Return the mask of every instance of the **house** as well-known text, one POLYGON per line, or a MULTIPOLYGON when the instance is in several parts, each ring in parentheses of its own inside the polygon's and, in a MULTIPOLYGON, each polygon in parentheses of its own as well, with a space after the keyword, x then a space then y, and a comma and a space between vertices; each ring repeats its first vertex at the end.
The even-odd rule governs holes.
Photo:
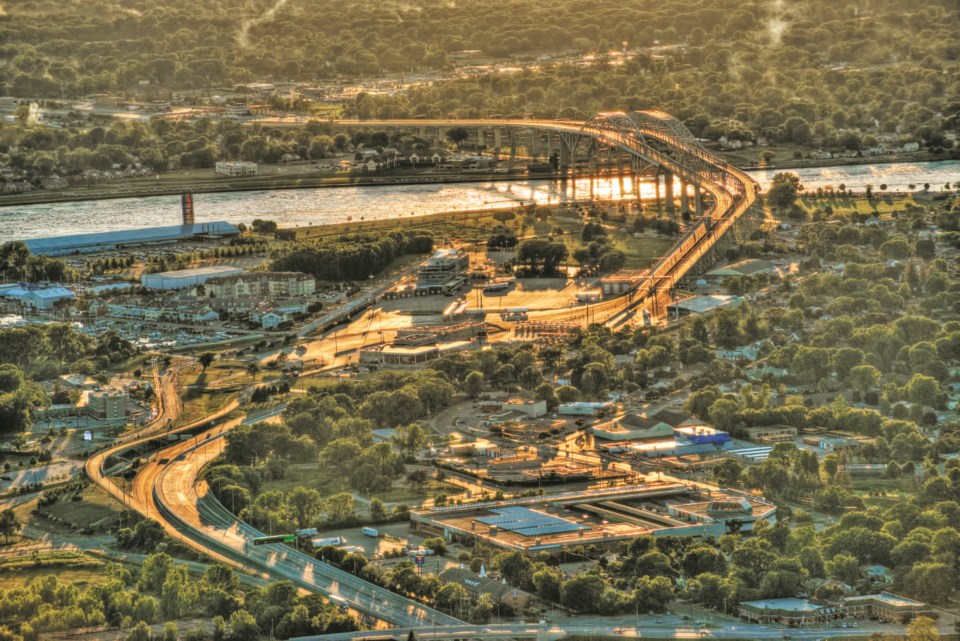
POLYGON ((462 567, 447 569, 439 574, 440 579, 449 583, 457 583, 463 587, 472 595, 479 596, 483 594, 489 594, 498 604, 508 606, 517 611, 522 611, 530 601, 530 595, 522 590, 513 587, 506 583, 505 579, 499 579, 488 576, 482 567, 480 573, 475 573, 468 569, 462 567))

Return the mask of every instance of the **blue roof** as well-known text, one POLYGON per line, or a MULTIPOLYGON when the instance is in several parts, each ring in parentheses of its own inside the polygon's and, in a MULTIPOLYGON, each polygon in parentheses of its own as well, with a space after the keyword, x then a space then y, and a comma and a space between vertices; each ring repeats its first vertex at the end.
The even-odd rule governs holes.
POLYGON ((224 235, 239 235, 239 228, 225 221, 209 222, 102 232, 64 236, 27 239, 23 241, 32 254, 54 255, 114 248, 120 245, 128 245, 179 240, 203 234, 224 235))

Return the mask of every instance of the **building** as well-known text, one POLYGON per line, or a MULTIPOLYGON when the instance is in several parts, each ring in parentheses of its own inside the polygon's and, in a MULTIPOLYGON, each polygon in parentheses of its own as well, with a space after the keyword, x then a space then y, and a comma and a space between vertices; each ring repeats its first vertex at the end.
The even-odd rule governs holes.
POLYGON ((230 176, 256 176, 258 173, 258 164, 254 162, 240 161, 218 161, 215 165, 215 172, 217 175, 230 176))
POLYGON ((526 401, 518 400, 511 400, 500 404, 500 410, 505 412, 514 411, 524 414, 530 418, 538 418, 547 414, 547 404, 545 400, 526 401))
POLYGON ((931 607, 921 602, 884 591, 878 594, 846 597, 843 602, 847 615, 859 618, 874 618, 884 621, 896 621, 905 623, 918 616, 931 614, 933 611, 931 607))
POLYGON ((417 290, 422 289, 430 293, 440 293, 445 290, 448 284, 466 276, 469 270, 469 254, 453 249, 440 249, 424 262, 419 269, 417 277, 417 290))
POLYGON ((738 613, 741 618, 750 622, 762 624, 772 624, 779 623, 793 627, 823 622, 843 617, 843 608, 826 602, 815 601, 803 598, 776 598, 742 602, 739 606, 738 613))
POLYGON ((581 416, 602 417, 616 410, 616 405, 611 402, 571 402, 558 405, 558 413, 562 415, 574 415, 581 416))
POLYGON ((675 302, 668 305, 668 314, 673 318, 707 313, 728 307, 736 307, 742 302, 742 298, 729 295, 714 294, 707 296, 696 296, 675 302))
POLYGON ((115 303, 111 302, 91 304, 91 313, 99 313, 102 308, 106 315, 119 318, 129 318, 152 321, 201 323, 219 320, 220 316, 218 312, 212 309, 208 305, 200 303, 186 304, 175 301, 169 301, 161 305, 150 305, 132 301, 122 303, 115 303))
POLYGON ((52 310, 61 301, 71 301, 76 298, 75 294, 68 289, 58 286, 37 286, 27 285, 27 286, 8 288, 3 291, 2 296, 7 299, 19 301, 26 308, 40 310, 52 310))
POLYGON ((479 345, 473 340, 460 340, 446 343, 425 345, 410 347, 391 345, 371 347, 360 352, 360 364, 373 367, 388 366, 415 366, 441 357, 447 354, 476 349, 479 345))
POLYGON ((772 273, 777 271, 777 267, 773 262, 759 259, 748 259, 709 271, 706 275, 707 277, 722 280, 731 277, 736 277, 749 276, 766 273, 772 273))
POLYGON ((791 441, 797 437, 797 428, 785 425, 776 425, 774 426, 769 426, 749 427, 744 429, 747 435, 748 440, 760 443, 791 441))
POLYGON ((300 272, 254 272, 222 276, 217 276, 207 279, 204 285, 207 295, 213 298, 274 297, 280 297, 284 298, 306 296, 313 294, 316 290, 316 282, 314 277, 300 272))
POLYGON ((23 241, 33 255, 61 255, 111 250, 125 247, 157 243, 166 243, 204 237, 219 237, 239 235, 240 231, 235 225, 224 221, 216 221, 205 223, 196 223, 156 227, 54 237, 32 238, 23 241))
MULTIPOLYGON (((750 531, 758 521, 775 522, 776 507, 762 498, 732 492, 703 490, 678 479, 663 477, 661 481, 632 485, 607 487, 485 502, 416 509, 411 511, 411 529, 441 536, 450 541, 481 542, 488 545, 533 556, 542 552, 557 554, 570 547, 594 545, 608 550, 639 536, 719 537, 735 529, 750 531)), ((491 466, 496 461, 523 466, 533 458, 519 455, 510 459, 491 459, 491 466)), ((521 469, 518 473, 536 478, 539 472, 521 469)))
POLYGON ((510 607, 519 612, 525 609, 531 598, 529 594, 510 585, 503 579, 498 579, 487 575, 481 567, 481 573, 476 573, 463 567, 446 569, 437 576, 446 583, 456 583, 464 587, 469 594, 476 596, 489 594, 496 603, 510 607))
POLYGON ((124 420, 129 408, 130 399, 128 393, 118 390, 104 389, 89 392, 87 396, 86 410, 89 415, 100 420, 124 420))
POLYGON ((203 284, 209 279, 219 276, 229 276, 244 273, 243 269, 226 266, 206 266, 197 268, 143 275, 141 279, 142 286, 149 289, 171 290, 188 288, 203 284))

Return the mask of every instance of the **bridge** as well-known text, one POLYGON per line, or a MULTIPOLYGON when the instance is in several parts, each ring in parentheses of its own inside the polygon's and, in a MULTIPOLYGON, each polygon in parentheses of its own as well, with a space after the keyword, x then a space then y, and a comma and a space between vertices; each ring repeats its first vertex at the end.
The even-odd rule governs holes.
MULTIPOLYGON (((683 236, 628 291, 600 303, 563 310, 531 312, 528 320, 598 323, 616 328, 644 313, 655 319, 664 316, 674 288, 708 256, 744 218, 757 199, 759 185, 745 173, 703 147, 681 121, 661 110, 640 111, 600 113, 583 122, 564 120, 514 120, 482 119, 456 120, 332 120, 333 129, 362 129, 403 131, 440 142, 450 128, 464 128, 468 134, 468 140, 481 147, 491 145, 498 150, 509 147, 511 160, 522 154, 532 158, 549 157, 557 163, 555 177, 572 180, 597 174, 599 167, 616 165, 621 176, 628 170, 634 183, 633 193, 639 194, 639 181, 654 179, 658 203, 662 192, 666 214, 675 214, 678 197, 681 216, 691 222, 683 236), (673 191, 679 182, 679 194, 673 191)), ((278 118, 255 121, 267 127, 302 126, 303 119, 278 118)))

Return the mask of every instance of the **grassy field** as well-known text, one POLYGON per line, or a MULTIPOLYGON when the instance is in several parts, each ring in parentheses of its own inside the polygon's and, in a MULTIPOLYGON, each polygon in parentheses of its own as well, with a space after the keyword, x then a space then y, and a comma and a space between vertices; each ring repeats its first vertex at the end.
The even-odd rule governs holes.
MULTIPOLYGON (((299 486, 318 490, 324 498, 340 492, 351 491, 345 477, 339 471, 322 464, 310 465, 308 466, 298 466, 290 471, 285 479, 263 481, 260 492, 279 490, 286 493, 299 486)), ((377 497, 387 503, 402 503, 419 501, 438 491, 456 491, 456 488, 447 488, 442 484, 431 481, 423 491, 395 483, 389 490, 375 494, 370 498, 377 497)))
POLYGON ((54 576, 64 583, 75 585, 82 589, 88 586, 106 583, 110 578, 101 572, 107 562, 82 552, 53 551, 0 560, 0 584, 6 589, 28 585, 45 576, 54 576))
POLYGON ((925 205, 915 202, 912 197, 894 198, 877 193, 872 199, 831 196, 818 197, 814 195, 801 196, 798 200, 798 204, 809 213, 829 206, 836 213, 857 213, 871 215, 876 213, 881 215, 925 205))
POLYGON ((46 531, 65 535, 77 534, 79 529, 90 528, 96 531, 106 531, 113 526, 123 511, 120 505, 96 485, 88 485, 81 492, 82 501, 74 501, 65 495, 54 503, 43 508, 46 513, 65 522, 56 522, 44 517, 36 516, 31 513, 36 505, 36 501, 31 501, 15 508, 15 513, 24 525, 37 527, 46 531))

